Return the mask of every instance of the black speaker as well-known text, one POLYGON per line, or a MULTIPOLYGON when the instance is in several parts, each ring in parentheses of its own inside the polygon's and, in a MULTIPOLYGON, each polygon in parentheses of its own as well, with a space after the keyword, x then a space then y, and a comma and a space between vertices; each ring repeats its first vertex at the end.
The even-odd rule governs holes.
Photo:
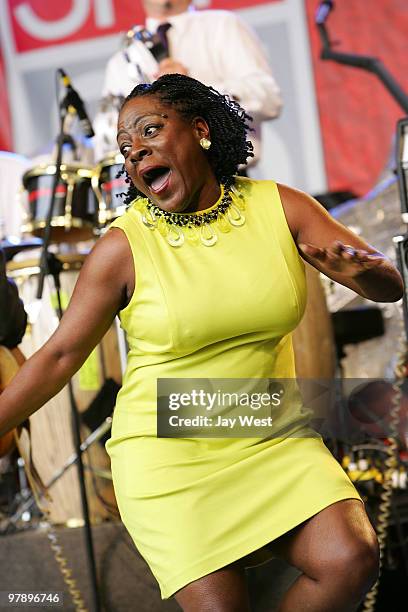
MULTIPOLYGON (((81 415, 81 419, 90 430, 93 431, 102 424, 107 417, 112 416, 118 392, 121 387, 113 378, 107 378, 99 391, 86 410, 81 415)), ((110 436, 110 432, 106 432, 98 441, 103 447, 110 436)))
POLYGON ((377 306, 365 306, 351 310, 340 310, 331 314, 337 353, 340 358, 344 357, 343 347, 348 344, 354 344, 383 335, 385 330, 382 312, 377 306))

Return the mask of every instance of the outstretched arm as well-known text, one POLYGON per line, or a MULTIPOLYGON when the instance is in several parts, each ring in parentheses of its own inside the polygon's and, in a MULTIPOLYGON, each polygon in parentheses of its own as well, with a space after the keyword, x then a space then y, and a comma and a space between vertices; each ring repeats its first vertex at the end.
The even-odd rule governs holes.
POLYGON ((108 330, 116 314, 126 303, 132 284, 133 265, 129 246, 125 235, 119 230, 111 230, 99 240, 83 266, 69 305, 57 329, 45 345, 26 362, 11 383, 0 396, 0 436, 23 421, 63 388, 108 330))
POLYGON ((350 288, 363 297, 378 302, 390 302, 399 300, 403 293, 403 284, 401 276, 391 261, 353 232, 338 222, 313 198, 302 192, 282 185, 277 185, 289 227, 302 257, 314 267, 332 279, 350 288))

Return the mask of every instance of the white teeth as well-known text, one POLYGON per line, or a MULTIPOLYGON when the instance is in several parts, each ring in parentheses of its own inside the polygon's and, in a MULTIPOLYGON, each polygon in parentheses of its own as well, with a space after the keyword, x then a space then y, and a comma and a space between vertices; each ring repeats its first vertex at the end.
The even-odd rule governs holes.
POLYGON ((167 181, 170 174, 170 169, 163 174, 159 175, 158 177, 153 180, 150 186, 153 191, 159 191, 167 181))

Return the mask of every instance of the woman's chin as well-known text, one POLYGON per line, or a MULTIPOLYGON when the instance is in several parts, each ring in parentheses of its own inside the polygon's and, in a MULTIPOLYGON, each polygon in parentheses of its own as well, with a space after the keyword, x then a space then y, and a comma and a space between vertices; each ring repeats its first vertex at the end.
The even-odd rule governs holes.
POLYGON ((158 198, 152 199, 157 206, 166 212, 173 213, 180 213, 185 212, 186 208, 185 202, 185 198, 182 198, 178 193, 177 195, 173 195, 167 198, 158 198))

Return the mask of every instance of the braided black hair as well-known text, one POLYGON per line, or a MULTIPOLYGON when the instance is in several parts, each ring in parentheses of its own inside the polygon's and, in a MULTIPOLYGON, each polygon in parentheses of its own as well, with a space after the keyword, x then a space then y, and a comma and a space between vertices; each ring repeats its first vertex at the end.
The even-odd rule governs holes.
MULTIPOLYGON (((233 181, 233 175, 237 173, 239 165, 246 164, 249 157, 253 157, 253 144, 246 139, 247 131, 252 129, 248 123, 252 119, 237 102, 195 79, 184 75, 176 74, 167 74, 150 84, 138 84, 126 98, 123 104, 122 109, 128 101, 140 96, 156 96, 165 105, 172 105, 182 117, 188 120, 198 116, 204 118, 209 126, 212 146, 206 152, 209 163, 218 181, 228 187, 233 181)), ((124 200, 125 204, 130 204, 136 197, 143 195, 135 188, 124 168, 119 174, 126 174, 126 181, 130 186, 124 200)))

